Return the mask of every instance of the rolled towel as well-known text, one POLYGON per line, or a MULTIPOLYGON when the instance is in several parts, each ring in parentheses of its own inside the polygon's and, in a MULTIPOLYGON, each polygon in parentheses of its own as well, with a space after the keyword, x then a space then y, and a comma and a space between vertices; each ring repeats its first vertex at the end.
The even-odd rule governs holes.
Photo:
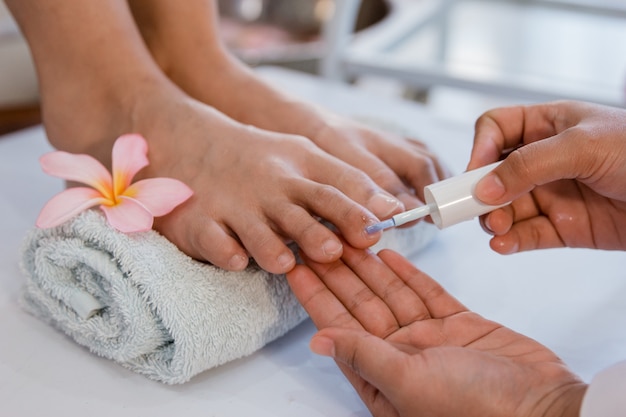
MULTIPOLYGON (((159 233, 151 231, 125 235, 112 229, 98 210, 88 210, 67 223, 52 229, 34 229, 28 233, 23 248, 21 266, 26 281, 21 300, 22 306, 29 312, 62 331, 94 353, 155 380, 170 384, 184 383, 201 372, 252 353, 292 329, 307 317, 291 291, 283 276, 271 274, 253 266, 241 272, 229 272, 188 257, 159 233)), ((376 248, 389 247, 408 255, 422 249, 434 235, 434 226, 422 222, 413 228, 386 232, 376 248)))

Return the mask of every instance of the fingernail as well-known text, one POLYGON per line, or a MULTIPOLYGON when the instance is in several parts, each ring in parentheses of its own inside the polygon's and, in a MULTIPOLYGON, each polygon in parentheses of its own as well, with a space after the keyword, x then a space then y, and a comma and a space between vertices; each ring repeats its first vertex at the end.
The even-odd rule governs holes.
POLYGON ((506 253, 508 254, 515 253, 519 252, 519 243, 512 244, 514 245, 510 247, 508 252, 506 253))
POLYGON ((494 238, 491 244, 494 249, 499 253, 503 255, 513 254, 519 252, 519 242, 514 242, 512 243, 508 241, 501 238, 494 238))
POLYGON ((230 258, 228 265, 229 269, 234 271, 238 271, 242 270, 247 266, 248 262, 248 257, 241 255, 237 254, 230 258))
POLYGON ((404 211, 404 205, 402 202, 395 198, 386 194, 380 193, 375 195, 370 199, 368 203, 368 207, 376 216, 380 218, 384 218, 396 211, 404 211))
POLYGON ((491 234, 493 234, 493 230, 490 223, 490 216, 487 215, 484 219, 483 224, 486 229, 488 230, 485 230, 491 234))
POLYGON ((335 346, 333 340, 327 337, 319 336, 314 336, 311 340, 310 344, 310 348, 313 353, 323 356, 331 357, 335 357, 335 346))
POLYGON ((278 264, 284 269, 286 270, 290 270, 294 264, 294 258, 292 254, 290 253, 282 253, 277 259, 278 264))
POLYGON ((334 257, 342 252, 343 247, 340 243, 335 240, 331 239, 329 239, 324 242, 322 246, 322 249, 325 255, 330 258, 334 258, 334 257))
POLYGON ((518 252, 519 250, 519 244, 516 242, 505 250, 504 252, 503 250, 503 254, 513 254, 518 252))
POLYGON ((506 191, 504 186, 500 178, 496 174, 490 173, 479 181, 476 185, 475 190, 475 196, 480 200, 486 203, 496 202, 506 191))

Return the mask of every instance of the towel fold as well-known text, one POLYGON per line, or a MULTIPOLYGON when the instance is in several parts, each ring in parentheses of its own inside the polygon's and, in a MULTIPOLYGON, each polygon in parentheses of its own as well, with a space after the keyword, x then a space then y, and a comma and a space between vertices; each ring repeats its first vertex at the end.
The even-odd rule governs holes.
MULTIPOLYGON (((253 266, 242 272, 228 272, 186 256, 161 235, 154 231, 126 235, 110 228, 98 210, 88 210, 65 224, 51 229, 33 229, 27 236, 23 247, 21 267, 26 280, 21 302, 26 310, 60 330, 91 351, 155 380, 170 384, 184 383, 201 372, 252 353, 289 331, 307 317, 282 275, 274 275, 253 266)), ((387 232, 376 248, 389 247, 410 256, 425 246, 434 235, 435 227, 423 222, 412 228, 387 232)))

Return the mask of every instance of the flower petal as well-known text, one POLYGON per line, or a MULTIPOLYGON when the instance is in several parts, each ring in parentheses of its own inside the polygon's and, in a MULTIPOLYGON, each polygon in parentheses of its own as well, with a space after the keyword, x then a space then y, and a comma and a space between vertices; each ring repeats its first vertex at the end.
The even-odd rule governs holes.
POLYGON ((56 195, 44 205, 36 221, 36 226, 42 228, 47 228, 54 227, 63 223, 83 211, 89 208, 107 202, 96 189, 84 187, 76 187, 67 189, 56 195))
POLYGON ((136 182, 129 187, 123 195, 136 199, 143 205, 156 217, 162 216, 170 212, 193 195, 193 191, 189 187, 179 180, 168 178, 151 178, 136 182))
POLYGON ((119 137, 114 144, 112 154, 112 169, 115 195, 121 195, 130 184, 137 172, 149 164, 147 156, 148 147, 145 139, 140 134, 126 134, 119 137))
POLYGON ((112 200, 112 179, 110 174, 106 168, 97 160, 89 155, 81 154, 73 154, 62 151, 56 151, 42 155, 39 160, 43 170, 47 174, 67 180, 79 182, 91 186, 97 190, 105 197, 112 200))
POLYGON ((119 203, 113 206, 109 206, 103 205, 100 207, 104 212, 110 225, 116 229, 124 233, 130 233, 151 230, 153 222, 153 215, 139 202, 132 198, 121 196, 119 199, 119 203))

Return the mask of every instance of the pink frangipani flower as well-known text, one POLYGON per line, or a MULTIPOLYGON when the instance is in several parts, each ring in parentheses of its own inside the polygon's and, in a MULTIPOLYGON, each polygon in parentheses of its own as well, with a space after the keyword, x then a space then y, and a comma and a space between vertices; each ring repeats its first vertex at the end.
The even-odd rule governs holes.
POLYGON ((63 223, 86 209, 99 205, 105 214, 110 225, 121 232, 128 233, 148 230, 152 228, 154 217, 164 216, 192 196, 193 192, 185 183, 169 178, 149 178, 131 184, 132 178, 144 167, 148 165, 147 153, 148 147, 144 138, 138 134, 127 134, 119 137, 114 144, 112 152, 112 175, 101 163, 91 156, 82 154, 73 154, 61 151, 50 152, 40 157, 40 165, 47 174, 67 180, 79 182, 88 185, 93 188, 83 187, 69 188, 54 196, 43 208, 36 221, 36 226, 42 228, 54 227, 63 223))

